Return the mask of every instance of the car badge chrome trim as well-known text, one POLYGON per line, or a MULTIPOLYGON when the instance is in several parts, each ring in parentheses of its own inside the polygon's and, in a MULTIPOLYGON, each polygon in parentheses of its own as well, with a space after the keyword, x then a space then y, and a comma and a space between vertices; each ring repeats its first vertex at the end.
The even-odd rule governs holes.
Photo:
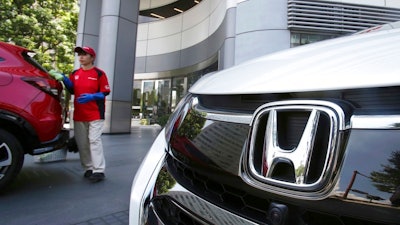
POLYGON ((271 190, 271 188, 275 190, 282 188, 288 190, 286 193, 295 192, 303 192, 312 193, 318 192, 327 187, 331 179, 337 163, 339 138, 339 131, 345 130, 345 115, 342 108, 338 105, 327 101, 313 100, 295 100, 291 101, 282 101, 265 104, 258 108, 253 115, 247 149, 244 155, 243 166, 243 177, 245 181, 258 188, 271 190), (284 114, 294 114, 298 113, 304 113, 304 128, 299 134, 299 139, 293 148, 289 149, 285 149, 279 142, 279 136, 285 133, 278 129, 280 127, 278 123, 282 122, 287 123, 287 129, 291 129, 295 126, 293 121, 286 121, 278 120, 278 117, 284 114), (278 170, 281 170, 285 173, 291 175, 289 180, 278 170), (319 166, 318 173, 315 172, 315 165, 319 166), (318 144, 322 138, 324 144, 318 144), (316 154, 315 158, 312 154, 316 154))

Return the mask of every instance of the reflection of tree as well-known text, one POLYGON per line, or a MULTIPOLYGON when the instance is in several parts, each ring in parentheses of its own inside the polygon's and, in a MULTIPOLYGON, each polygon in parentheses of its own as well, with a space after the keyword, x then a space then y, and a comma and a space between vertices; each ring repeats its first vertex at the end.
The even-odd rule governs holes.
POLYGON ((376 188, 381 191, 390 193, 394 193, 396 190, 400 185, 400 151, 394 151, 396 152, 392 152, 391 156, 388 160, 389 163, 385 165, 382 165, 383 169, 383 171, 379 172, 375 171, 371 172, 370 176, 376 188))
POLYGON ((152 93, 149 93, 149 96, 147 104, 148 107, 152 107, 155 103, 156 101, 157 103, 157 95, 155 90, 154 89, 150 92, 152 93))
POLYGON ((295 171, 296 176, 298 180, 295 182, 299 183, 303 182, 304 178, 304 175, 305 167, 306 166, 302 165, 298 167, 295 171))
POLYGON ((200 113, 194 110, 189 110, 183 122, 179 128, 178 131, 178 135, 182 136, 186 136, 187 138, 192 140, 201 132, 201 128, 204 126, 206 119, 202 117, 200 113))
POLYGON ((180 100, 183 96, 185 94, 184 92, 184 88, 182 84, 178 85, 175 87, 177 99, 177 101, 181 101, 180 100))
POLYGON ((169 189, 171 189, 176 183, 175 179, 167 172, 165 168, 163 168, 160 172, 157 178, 156 187, 159 195, 160 194, 167 193, 169 189))
POLYGON ((141 94, 141 90, 139 88, 135 88, 133 91, 132 105, 134 106, 136 105, 140 105, 141 94))
POLYGON ((373 200, 379 201, 381 200, 385 200, 379 196, 370 194, 370 193, 360 190, 356 189, 352 189, 353 186, 357 176, 358 175, 365 177, 369 179, 371 179, 371 177, 369 177, 357 171, 353 171, 353 175, 345 192, 343 196, 346 199, 350 191, 354 191, 353 192, 365 195, 366 198, 370 200, 371 203, 372 201, 373 200))

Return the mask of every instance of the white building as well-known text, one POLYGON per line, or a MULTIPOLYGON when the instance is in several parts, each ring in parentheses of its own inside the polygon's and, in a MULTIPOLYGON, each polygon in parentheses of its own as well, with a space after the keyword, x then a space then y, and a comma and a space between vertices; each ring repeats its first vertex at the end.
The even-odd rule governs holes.
POLYGON ((367 28, 400 20, 400 0, 320 0, 316 1, 310 0, 139 0, 121 0, 117 1, 81 0, 81 9, 78 30, 77 45, 90 45, 98 50, 97 65, 105 70, 109 77, 112 90, 111 94, 107 99, 107 109, 106 132, 111 133, 130 132, 130 120, 132 113, 136 116, 151 116, 156 118, 170 113, 191 85, 203 75, 210 72, 224 69, 259 56, 300 45, 344 35, 348 35, 367 28))

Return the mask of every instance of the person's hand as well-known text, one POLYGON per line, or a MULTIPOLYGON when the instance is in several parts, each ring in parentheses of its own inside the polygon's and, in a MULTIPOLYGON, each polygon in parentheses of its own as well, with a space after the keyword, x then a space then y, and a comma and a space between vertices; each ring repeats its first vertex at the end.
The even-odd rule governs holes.
POLYGON ((98 93, 91 94, 87 93, 85 93, 81 95, 77 98, 78 103, 82 104, 86 103, 90 101, 96 100, 100 100, 104 99, 105 96, 104 95, 102 92, 98 92, 98 93))
POLYGON ((50 70, 49 73, 53 78, 59 81, 62 81, 64 78, 64 74, 61 73, 55 70, 50 70))
POLYGON ((79 96, 77 100, 79 104, 80 103, 83 104, 94 100, 94 98, 92 94, 83 94, 79 96))

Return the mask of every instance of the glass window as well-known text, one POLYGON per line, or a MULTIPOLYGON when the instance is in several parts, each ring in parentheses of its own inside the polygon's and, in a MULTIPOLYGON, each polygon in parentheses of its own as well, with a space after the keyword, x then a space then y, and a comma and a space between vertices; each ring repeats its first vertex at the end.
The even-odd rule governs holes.
MULTIPOLYGON (((158 117, 165 115, 170 113, 171 97, 171 79, 164 79, 162 80, 147 80, 141 81, 142 86, 140 103, 140 107, 134 106, 133 109, 139 108, 140 114, 139 112, 139 117, 149 119, 151 123, 156 121, 158 117)), ((138 96, 135 92, 134 91, 134 96, 138 96)), ((134 90, 138 90, 135 87, 134 90)))
POLYGON ((157 96, 155 96, 155 102, 153 106, 153 116, 156 118, 170 113, 170 102, 171 96, 170 98, 171 88, 171 83, 170 79, 166 79, 162 80, 158 80, 157 79, 155 88, 156 90, 157 96))
POLYGON ((187 78, 185 77, 177 77, 172 79, 172 83, 171 100, 171 111, 174 111, 176 106, 183 97, 187 92, 187 87, 186 82, 187 84, 187 78))
POLYGON ((142 89, 142 81, 140 80, 136 80, 134 81, 133 90, 132 107, 132 116, 135 118, 139 118, 140 116, 141 103, 142 89))
POLYGON ((192 87, 196 82, 196 81, 200 79, 202 75, 198 74, 193 74, 187 77, 188 81, 188 86, 189 90, 191 86, 192 87))
POLYGON ((338 35, 328 34, 319 34, 301 33, 293 33, 295 32, 291 33, 291 47, 294 47, 307 44, 316 42, 324 40, 333 38, 338 37, 338 35))
POLYGON ((194 85, 194 83, 204 75, 210 72, 216 71, 218 68, 218 62, 216 62, 205 69, 167 79, 153 80, 135 80, 134 83, 133 98, 132 102, 133 116, 136 117, 150 119, 150 123, 155 122, 159 120, 173 112, 177 104, 185 95, 190 87, 194 85))
POLYGON ((147 118, 150 116, 151 116, 153 110, 152 106, 154 105, 155 99, 155 81, 149 80, 151 81, 143 81, 142 84, 142 90, 141 107, 140 111, 141 113, 141 117, 143 118, 147 118))

